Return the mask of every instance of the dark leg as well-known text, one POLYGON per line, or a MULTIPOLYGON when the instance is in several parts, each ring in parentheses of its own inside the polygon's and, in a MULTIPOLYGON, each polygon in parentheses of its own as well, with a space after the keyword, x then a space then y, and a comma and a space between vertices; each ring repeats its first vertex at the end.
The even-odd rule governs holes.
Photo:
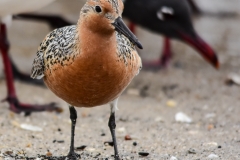
POLYGON ((0 23, 0 50, 2 54, 3 59, 4 69, 6 77, 7 86, 8 94, 7 98, 4 100, 7 101, 10 105, 10 110, 11 110, 16 113, 20 113, 22 111, 27 113, 28 114, 32 112, 41 111, 54 111, 61 112, 62 110, 61 108, 57 107, 55 103, 51 103, 46 105, 34 105, 22 104, 18 101, 15 90, 13 79, 11 64, 9 59, 8 54, 9 44, 7 38, 6 27, 4 24, 0 23))
POLYGON ((162 65, 162 66, 166 67, 167 66, 169 62, 172 57, 172 53, 170 43, 170 39, 167 37, 165 37, 164 42, 164 47, 161 58, 160 57, 160 61, 162 65))
POLYGON ((158 69, 162 67, 166 67, 167 66, 169 62, 172 57, 172 53, 170 43, 170 39, 167 37, 165 37, 164 42, 162 55, 159 60, 147 62, 143 62, 143 66, 146 68, 158 69))
POLYGON ((115 113, 113 112, 112 111, 109 119, 108 126, 109 126, 113 141, 114 147, 114 151, 115 155, 114 153, 115 160, 120 160, 119 154, 118 152, 116 139, 115 132, 116 125, 115 122, 115 113))
POLYGON ((80 154, 79 156, 78 154, 74 152, 74 140, 75 132, 75 128, 77 117, 77 113, 74 107, 73 106, 69 106, 70 115, 71 123, 72 121, 71 130, 71 141, 69 154, 67 156, 68 159, 71 160, 78 160, 76 159, 80 158, 80 154))

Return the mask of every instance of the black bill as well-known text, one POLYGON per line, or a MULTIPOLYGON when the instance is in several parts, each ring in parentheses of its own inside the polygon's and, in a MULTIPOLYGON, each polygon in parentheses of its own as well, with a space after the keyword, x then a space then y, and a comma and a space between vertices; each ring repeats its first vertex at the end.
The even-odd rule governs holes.
POLYGON ((115 26, 115 30, 127 37, 130 41, 140 49, 144 49, 143 48, 141 44, 134 34, 130 31, 130 29, 126 26, 121 17, 118 17, 112 25, 115 26))

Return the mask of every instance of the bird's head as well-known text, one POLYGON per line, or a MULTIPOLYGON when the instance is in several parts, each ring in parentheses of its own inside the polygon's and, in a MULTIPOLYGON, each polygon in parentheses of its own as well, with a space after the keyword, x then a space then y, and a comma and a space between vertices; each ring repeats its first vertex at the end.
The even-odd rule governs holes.
POLYGON ((84 6, 83 7, 80 14, 80 22, 85 24, 92 32, 95 32, 99 34, 111 34, 116 31, 125 36, 135 45, 139 47, 137 48, 142 48, 142 46, 136 37, 128 28, 123 21, 121 16, 123 11, 124 6, 122 0, 88 0, 84 6))

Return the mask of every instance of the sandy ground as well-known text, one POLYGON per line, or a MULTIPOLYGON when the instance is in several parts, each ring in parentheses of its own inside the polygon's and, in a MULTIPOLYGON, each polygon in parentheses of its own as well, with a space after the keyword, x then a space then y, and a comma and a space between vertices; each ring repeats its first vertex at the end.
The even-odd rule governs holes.
MULTIPOLYGON (((238 85, 227 85, 225 82, 229 74, 234 73, 240 76, 240 43, 239 16, 231 18, 221 18, 217 16, 205 16, 195 19, 196 29, 203 38, 213 46, 219 56, 221 66, 220 70, 215 70, 198 55, 194 50, 182 43, 174 41, 173 46, 174 57, 167 69, 152 72, 144 70, 136 77, 121 97, 119 101, 119 109, 116 114, 117 127, 116 132, 120 155, 124 159, 174 160, 174 156, 179 160, 202 160, 209 159, 240 160, 240 108, 239 104, 240 96, 240 89, 238 85), (175 114, 182 111, 192 119, 192 123, 184 123, 176 122, 175 114), (148 152, 149 156, 141 156, 138 152, 148 152), (132 140, 125 140, 126 135, 130 136, 132 140)), ((41 155, 48 155, 59 156, 68 154, 70 139, 70 122, 67 104, 58 98, 46 88, 33 86, 16 81, 15 83, 19 98, 22 102, 39 103, 57 102, 60 106, 64 108, 64 112, 60 114, 44 112, 40 113, 34 113, 26 118, 23 114, 15 114, 10 112, 7 103, 0 103, 0 158, 7 159, 4 154, 10 153, 21 156, 34 157, 41 155), (20 128, 24 124, 36 126, 42 131, 32 131, 20 128)), ((113 147, 103 143, 112 140, 107 124, 110 110, 108 105, 89 109, 81 108, 77 109, 79 117, 77 121, 75 147, 88 146, 83 150, 76 151, 85 159, 112 159, 113 147)), ((15 62, 22 71, 29 73, 37 47, 44 37, 49 31, 49 27, 43 23, 17 20, 9 29, 9 37, 11 44, 11 54, 15 62)), ((161 37, 139 28, 136 33, 146 49, 140 52, 143 59, 153 59, 158 57, 161 49, 161 37)), ((77 20, 82 1, 75 1, 59 0, 39 12, 46 13, 60 13, 73 22, 77 20)), ((208 1, 204 0, 199 4, 205 10, 215 12, 224 11, 239 12, 239 0, 232 0, 230 4, 223 0, 208 1)), ((0 71, 0 100, 6 97, 6 91, 4 74, 0 71)))

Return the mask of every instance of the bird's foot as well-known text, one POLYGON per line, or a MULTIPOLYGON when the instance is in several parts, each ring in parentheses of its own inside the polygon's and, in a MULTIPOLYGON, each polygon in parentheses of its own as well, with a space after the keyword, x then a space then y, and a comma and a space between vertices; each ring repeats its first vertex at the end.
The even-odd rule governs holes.
POLYGON ((59 113, 63 111, 62 108, 58 107, 56 103, 52 103, 41 105, 33 105, 20 103, 16 97, 9 97, 5 99, 1 102, 7 101, 10 105, 10 110, 16 113, 25 112, 26 115, 30 115, 32 111, 33 112, 50 111, 57 111, 55 112, 59 113))
POLYGON ((116 155, 114 156, 115 158, 113 159, 117 160, 121 160, 122 159, 118 156, 120 155, 116 155))
POLYGON ((66 158, 68 159, 66 160, 77 160, 81 158, 80 154, 75 153, 74 151, 70 151, 66 158))

